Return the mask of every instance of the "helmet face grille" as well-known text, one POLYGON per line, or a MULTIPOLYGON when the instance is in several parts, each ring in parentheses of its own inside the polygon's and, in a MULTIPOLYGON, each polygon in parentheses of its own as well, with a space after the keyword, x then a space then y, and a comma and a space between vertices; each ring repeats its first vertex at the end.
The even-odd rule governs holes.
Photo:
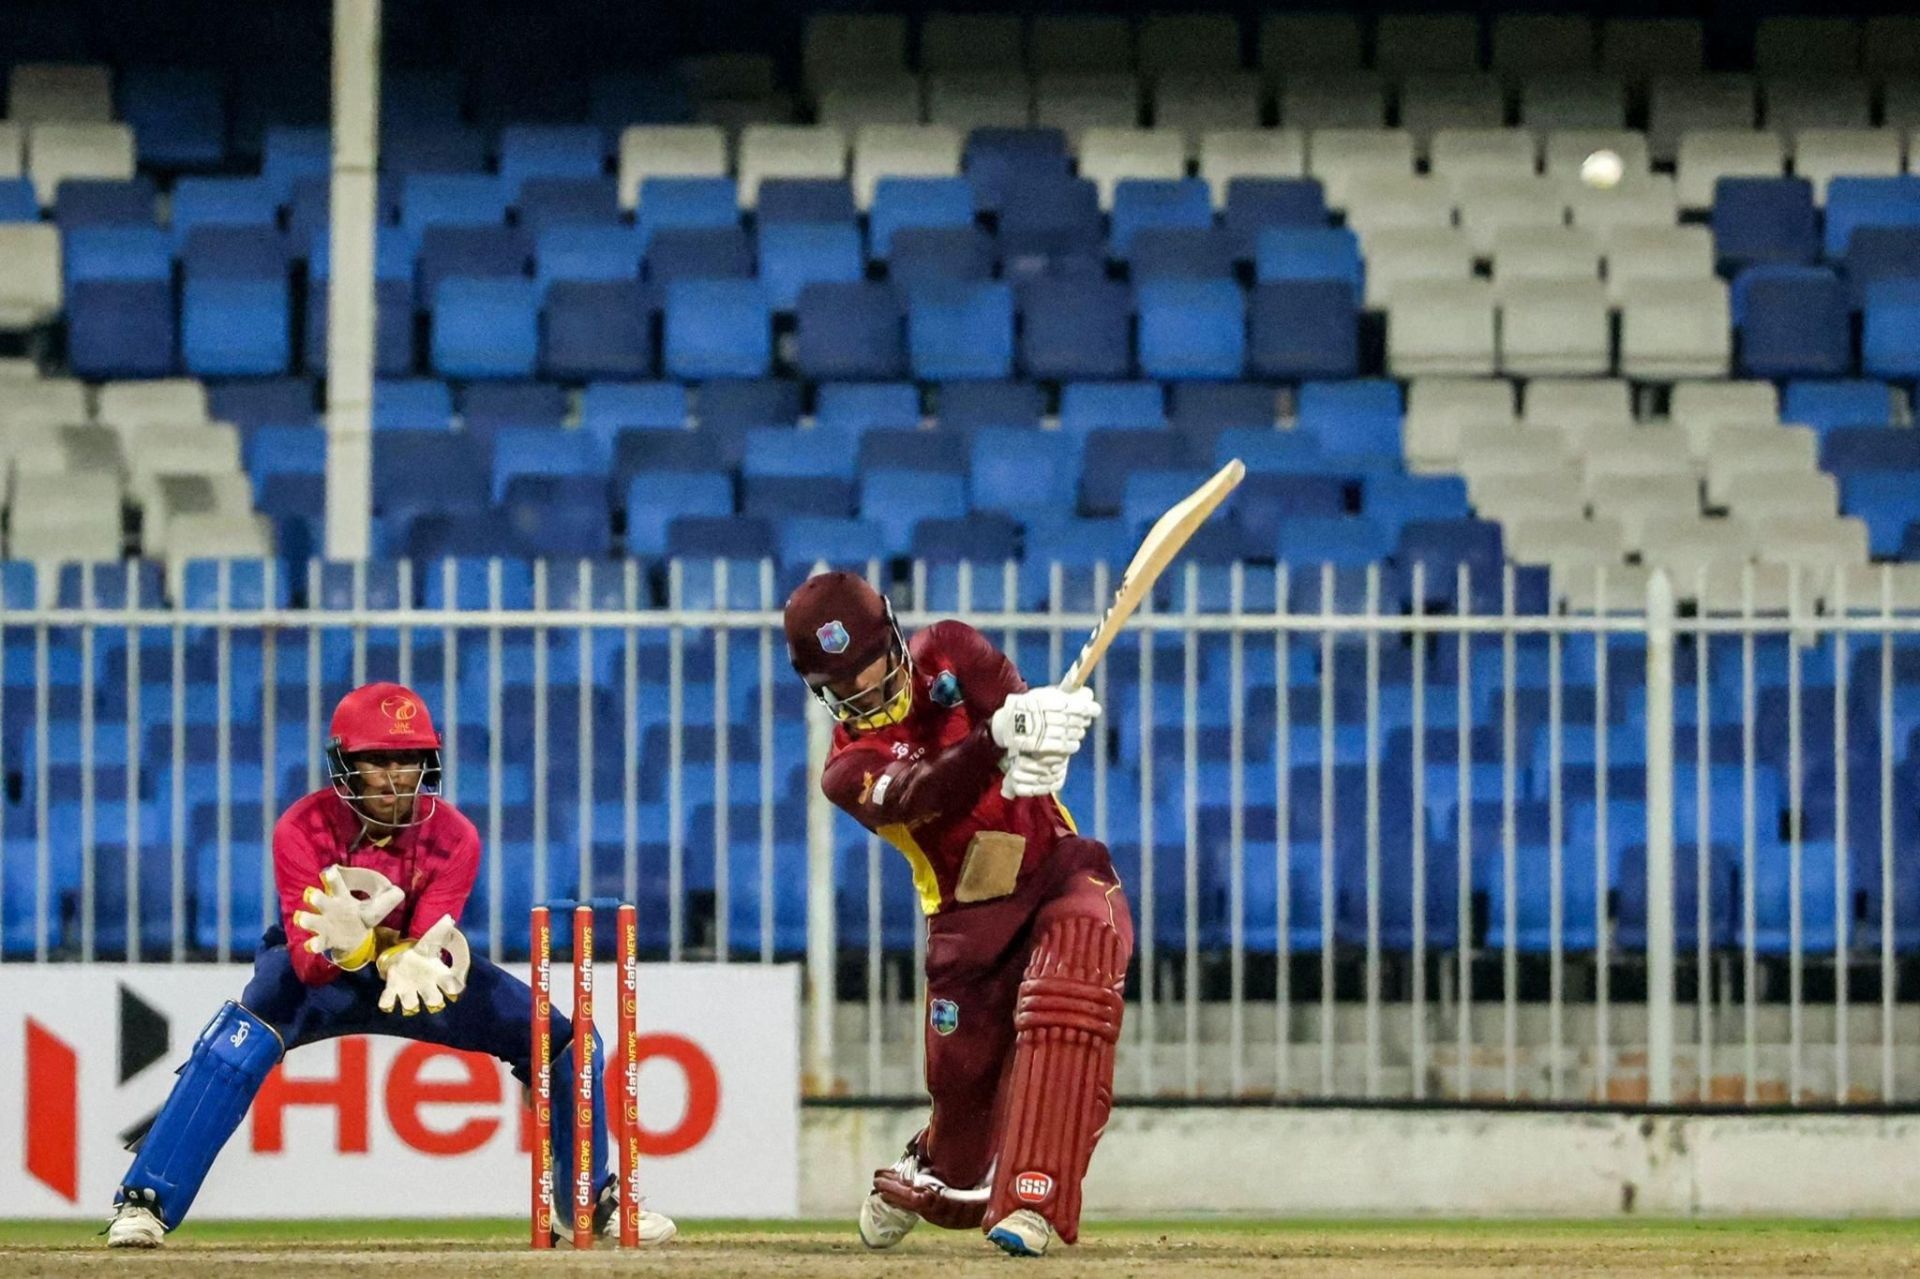
POLYGON ((393 792, 413 800, 407 819, 396 822, 383 820, 372 815, 365 805, 360 775, 353 765, 351 755, 343 749, 339 737, 330 741, 327 751, 330 784, 333 791, 367 826, 390 830, 404 829, 419 825, 429 819, 437 809, 442 773, 441 753, 437 748, 416 752, 421 757, 417 781, 411 792, 393 792))

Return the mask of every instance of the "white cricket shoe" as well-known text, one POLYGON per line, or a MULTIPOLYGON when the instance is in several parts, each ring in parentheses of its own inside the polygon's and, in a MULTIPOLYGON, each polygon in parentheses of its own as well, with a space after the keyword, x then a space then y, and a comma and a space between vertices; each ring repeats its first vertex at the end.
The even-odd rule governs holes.
MULTIPOLYGON (((918 1214, 890 1203, 876 1191, 870 1193, 862 1204, 859 1216, 859 1234, 864 1245, 871 1250, 882 1250, 894 1247, 901 1242, 920 1220, 918 1214)), ((917 1157, 910 1149, 891 1169, 904 1183, 913 1184, 920 1176, 917 1157)))
POLYGON ((129 1248, 154 1249, 162 1246, 166 1232, 164 1225, 152 1210, 144 1206, 125 1202, 118 1207, 107 1231, 108 1247, 113 1248, 129 1248))
POLYGON ((1008 1215, 988 1231, 988 1239, 1011 1256, 1037 1257, 1043 1256, 1054 1235, 1053 1227, 1040 1213, 1030 1209, 1020 1209, 1008 1215))
POLYGON ((666 1243, 677 1236, 677 1224, 666 1215, 642 1208, 640 1212, 638 1224, 638 1237, 642 1246, 651 1246, 666 1243))

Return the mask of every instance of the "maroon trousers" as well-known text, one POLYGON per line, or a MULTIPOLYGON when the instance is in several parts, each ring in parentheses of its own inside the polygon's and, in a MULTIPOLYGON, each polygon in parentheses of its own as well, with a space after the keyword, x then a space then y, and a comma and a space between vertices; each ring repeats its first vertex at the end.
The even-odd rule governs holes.
POLYGON ((932 1116, 919 1141, 922 1167, 956 1190, 981 1186, 992 1167, 999 1135, 1003 1083, 1013 1057, 1015 1006, 1034 942, 1051 925, 1067 918, 1087 918, 1114 929, 1122 937, 1123 953, 1132 955, 1133 927, 1128 903, 1104 844, 1073 836, 1059 842, 1046 860, 1024 874, 1013 895, 993 901, 950 907, 929 919, 927 948, 928 1024, 926 1039, 926 1083, 932 1099, 932 1116))

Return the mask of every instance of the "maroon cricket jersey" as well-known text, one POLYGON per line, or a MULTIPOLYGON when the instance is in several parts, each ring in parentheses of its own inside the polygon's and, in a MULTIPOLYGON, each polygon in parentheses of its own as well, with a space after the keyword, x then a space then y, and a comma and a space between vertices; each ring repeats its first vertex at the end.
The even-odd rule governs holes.
POLYGON ((397 830, 377 842, 368 837, 357 814, 331 789, 322 789, 297 800, 279 819, 273 835, 273 861, 282 922, 295 972, 306 985, 326 984, 342 972, 327 955, 309 953, 304 944, 313 934, 293 924, 293 912, 303 909, 302 897, 307 888, 320 886, 320 871, 338 864, 377 871, 405 892, 406 898, 381 924, 416 940, 445 914, 458 922, 478 874, 481 846, 473 823, 443 799, 433 800, 434 810, 423 822, 397 830))
POLYGON ((900 723, 860 732, 838 725, 821 784, 826 797, 908 857, 924 913, 932 916, 951 904, 970 842, 979 832, 1008 832, 1024 838, 1023 873, 1044 859, 1059 839, 1073 834, 1072 822, 1054 796, 1006 799, 1001 792, 1003 750, 991 739, 990 718, 1008 696, 1027 689, 1016 669, 981 633, 963 622, 948 620, 921 629, 908 644, 913 666, 911 707, 900 723))

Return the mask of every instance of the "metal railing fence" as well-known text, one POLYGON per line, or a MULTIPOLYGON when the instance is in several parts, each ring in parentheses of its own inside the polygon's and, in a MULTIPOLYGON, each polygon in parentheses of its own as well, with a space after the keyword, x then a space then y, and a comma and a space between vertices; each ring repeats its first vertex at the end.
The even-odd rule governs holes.
MULTIPOLYGON (((1139 937, 1120 1087, 1141 1095, 1563 1100, 1910 1101, 1920 1089, 1920 1008, 1904 996, 1920 934, 1920 616, 1897 606, 1890 574, 1875 599, 1848 599, 1846 577, 1794 572, 1784 610, 1762 606, 1749 569, 1738 610, 1691 609, 1726 583, 1653 581, 1645 607, 1618 614, 1527 609, 1516 573, 1186 565, 1165 583, 1094 678, 1109 715, 1074 765, 1065 799, 1085 831, 1108 843, 1128 884, 1139 937)), ((903 863, 826 804, 816 785, 826 728, 786 666, 777 607, 793 580, 771 564, 490 565, 321 567, 288 584, 271 565, 213 565, 186 607, 99 595, 86 574, 76 600, 0 611, 0 878, 6 960, 217 961, 243 956, 277 912, 271 889, 271 824, 288 802, 323 782, 319 747, 333 701, 355 682, 392 677, 420 687, 447 738, 447 798, 475 819, 488 854, 467 923, 476 945, 497 958, 523 953, 525 905, 551 896, 606 893, 641 903, 644 947, 667 959, 806 964, 809 1088, 886 1095, 917 1090, 923 940, 903 863)), ((1106 566, 916 565, 891 585, 908 628, 951 614, 974 621, 1037 683, 1063 672, 1112 585, 1106 566)))

